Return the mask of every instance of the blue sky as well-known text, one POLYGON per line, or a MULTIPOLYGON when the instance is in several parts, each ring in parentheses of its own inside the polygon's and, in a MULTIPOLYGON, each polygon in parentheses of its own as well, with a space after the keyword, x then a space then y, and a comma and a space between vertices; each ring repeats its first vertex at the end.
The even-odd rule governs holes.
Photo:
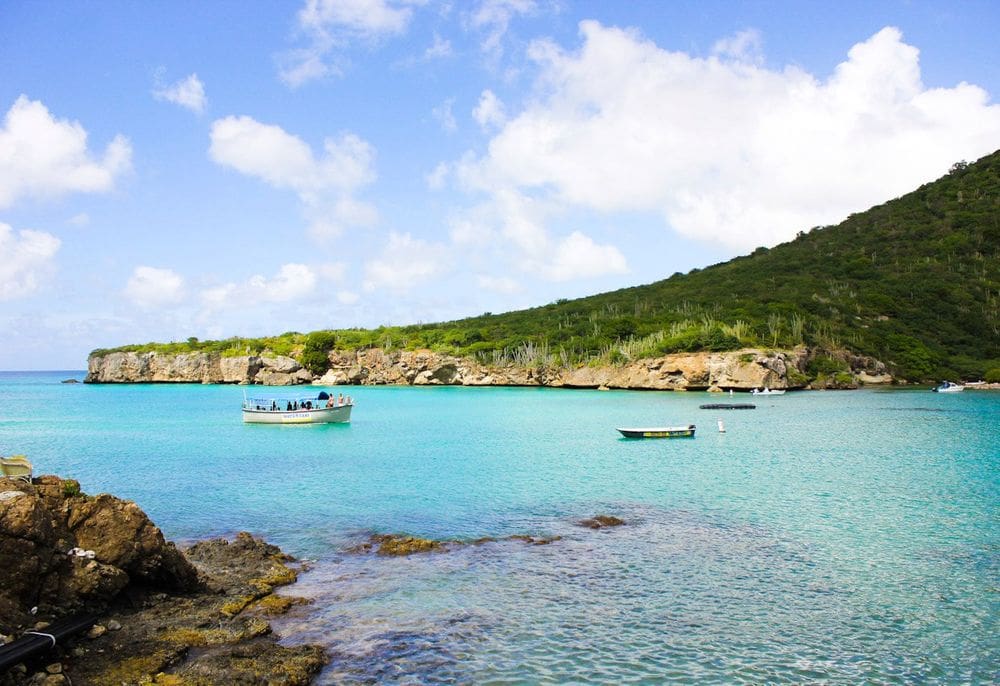
POLYGON ((528 307, 656 280, 732 258, 900 195, 946 172, 950 165, 1000 149, 999 5, 994 2, 552 2, 544 0, 361 0, 289 2, 12 2, 0 4, 0 369, 82 369, 90 349, 130 343, 437 321, 528 307))

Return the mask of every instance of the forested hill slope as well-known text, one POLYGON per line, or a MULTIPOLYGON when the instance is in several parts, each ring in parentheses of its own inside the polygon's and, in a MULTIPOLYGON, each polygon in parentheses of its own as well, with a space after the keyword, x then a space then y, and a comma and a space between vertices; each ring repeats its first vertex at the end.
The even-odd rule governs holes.
POLYGON ((1000 155, 999 151, 972 164, 958 163, 947 175, 904 196, 852 216, 837 226, 815 229, 790 242, 699 271, 647 285, 562 304, 552 314, 580 313, 609 308, 634 315, 617 324, 624 329, 633 318, 640 333, 652 322, 673 322, 690 310, 729 324, 742 319, 763 342, 841 346, 894 363, 906 378, 932 378, 952 371, 978 376, 983 365, 1000 357, 1000 155))
POLYGON ((677 351, 736 349, 745 346, 790 347, 801 344, 825 349, 846 349, 880 358, 900 377, 911 380, 981 377, 987 369, 1000 367, 1000 150, 974 163, 957 163, 948 174, 904 196, 852 216, 840 224, 802 232, 795 240, 717 265, 649 284, 520 311, 435 324, 285 334, 271 338, 124 347, 119 350, 168 349, 263 350, 292 353, 317 372, 323 368, 328 350, 368 346, 426 348, 476 356, 485 361, 535 363, 615 362, 677 351))

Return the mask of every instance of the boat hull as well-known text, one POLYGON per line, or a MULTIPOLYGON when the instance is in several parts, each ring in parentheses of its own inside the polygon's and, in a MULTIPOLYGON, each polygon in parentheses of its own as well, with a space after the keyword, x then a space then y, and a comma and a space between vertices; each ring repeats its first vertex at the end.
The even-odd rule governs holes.
POLYGON ((932 389, 933 392, 944 393, 952 393, 961 392, 964 390, 964 386, 959 384, 955 384, 950 382, 945 383, 932 389))
POLYGON ((308 410, 296 410, 292 411, 243 409, 243 423, 272 424, 307 424, 346 423, 350 422, 350 416, 353 405, 343 405, 332 408, 316 408, 308 410))
POLYGON ((696 427, 693 425, 683 427, 662 427, 640 428, 618 428, 617 430, 626 438, 694 438, 696 427))

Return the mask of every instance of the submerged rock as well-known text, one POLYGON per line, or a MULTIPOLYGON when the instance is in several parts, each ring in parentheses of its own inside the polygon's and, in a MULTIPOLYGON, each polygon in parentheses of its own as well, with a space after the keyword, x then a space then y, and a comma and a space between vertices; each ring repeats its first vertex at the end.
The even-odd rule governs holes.
POLYGON ((377 554, 389 556, 403 556, 418 553, 439 551, 444 548, 445 543, 433 540, 410 536, 383 535, 376 537, 377 546, 377 554))
POLYGON ((399 534, 373 534, 367 542, 348 548, 347 553, 374 553, 381 556, 406 556, 419 553, 442 552, 471 545, 475 546, 506 541, 517 541, 532 545, 544 545, 560 540, 561 536, 540 537, 523 534, 515 534, 500 538, 490 537, 483 537, 471 540, 437 540, 399 534))
POLYGON ((578 521, 578 525, 592 529, 598 529, 625 525, 625 521, 615 516, 599 514, 593 517, 578 521))

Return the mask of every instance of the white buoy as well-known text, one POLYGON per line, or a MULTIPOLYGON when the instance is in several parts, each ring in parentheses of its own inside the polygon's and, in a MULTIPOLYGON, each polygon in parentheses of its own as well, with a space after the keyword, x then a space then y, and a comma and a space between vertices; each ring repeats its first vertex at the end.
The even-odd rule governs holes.
POLYGON ((733 389, 729 389, 729 395, 732 396, 733 396, 734 392, 733 389))
POLYGON ((723 421, 720 419, 718 419, 718 429, 720 433, 725 433, 726 431, 723 421))

